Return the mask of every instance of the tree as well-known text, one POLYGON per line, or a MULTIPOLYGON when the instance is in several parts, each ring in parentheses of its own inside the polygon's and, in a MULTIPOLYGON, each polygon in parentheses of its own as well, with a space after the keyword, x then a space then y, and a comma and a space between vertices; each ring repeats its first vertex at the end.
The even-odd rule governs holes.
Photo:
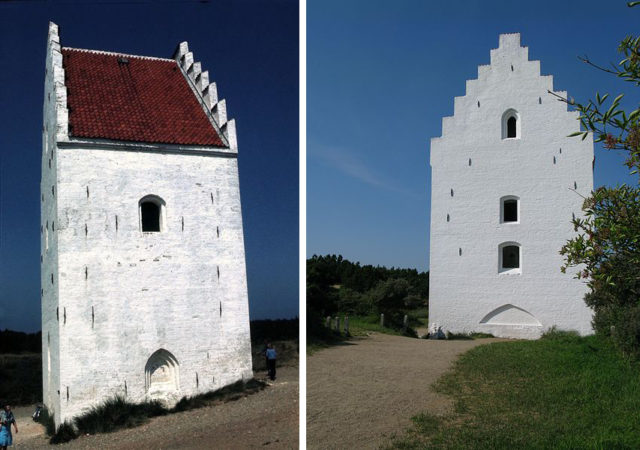
POLYGON ((404 279, 396 279, 392 278, 378 283, 375 288, 368 292, 372 303, 378 314, 385 313, 385 319, 389 324, 398 326, 402 324, 402 317, 406 308, 406 300, 409 294, 410 284, 404 279))
MULTIPOLYGON (((577 277, 587 280, 590 291, 585 297, 585 301, 594 311, 593 324, 596 332, 610 336, 623 352, 629 355, 640 356, 640 186, 621 185, 614 187, 599 187, 583 204, 584 218, 574 218, 573 223, 577 236, 566 243, 560 252, 565 258, 563 272, 572 267, 579 267, 577 277)), ((585 104, 563 99, 579 111, 581 123, 585 130, 571 134, 585 139, 589 133, 593 134, 595 142, 603 142, 606 148, 626 151, 625 165, 635 174, 640 174, 640 107, 628 113, 619 105, 624 95, 619 95, 609 103, 609 95, 596 93, 596 98, 585 104)), ((617 50, 624 57, 618 64, 605 67, 595 64, 587 57, 579 58, 586 63, 640 87, 640 37, 628 36, 621 43, 617 50)), ((637 6, 640 2, 630 2, 629 7, 637 6)))

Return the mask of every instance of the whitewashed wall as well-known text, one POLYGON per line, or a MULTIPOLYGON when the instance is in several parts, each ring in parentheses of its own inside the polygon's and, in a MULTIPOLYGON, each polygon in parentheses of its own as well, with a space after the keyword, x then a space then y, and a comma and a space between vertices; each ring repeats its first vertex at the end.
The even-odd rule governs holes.
POLYGON ((60 401, 59 330, 57 317, 58 309, 58 264, 56 223, 57 217, 57 140, 66 138, 67 123, 66 92, 58 32, 58 27, 54 24, 50 24, 48 38, 43 109, 41 183, 41 251, 42 347, 43 401, 56 418, 60 416, 60 401))
POLYGON ((156 350, 164 349, 172 353, 179 362, 180 396, 205 392, 252 376, 251 368, 248 307, 240 201, 236 157, 207 156, 78 148, 60 149, 58 157, 59 187, 59 302, 67 322, 60 322, 60 382, 62 389, 63 419, 116 392, 125 393, 125 380, 128 398, 134 401, 145 400, 145 363, 156 350), (164 230, 158 233, 140 232, 139 200, 150 193, 166 201, 164 230), (66 387, 71 393, 66 401, 66 387))
POLYGON ((491 63, 478 68, 478 79, 467 81, 466 95, 455 98, 453 117, 444 117, 442 136, 431 140, 432 189, 429 326, 441 326, 443 330, 457 333, 486 332, 497 336, 535 338, 552 326, 585 334, 592 332, 590 321, 592 314, 583 301, 586 285, 569 274, 561 274, 562 257, 558 253, 563 244, 574 235, 571 215, 581 216, 582 196, 588 196, 593 187, 593 144, 590 136, 584 141, 566 136, 579 129, 576 112, 568 112, 566 106, 546 91, 553 90, 552 76, 540 76, 540 61, 528 61, 528 48, 520 46, 520 34, 500 35, 498 49, 491 50, 491 63), (507 240, 521 244, 521 274, 499 273, 499 245, 507 240), (520 197, 519 223, 500 223, 500 198, 508 194, 520 197), (509 109, 515 109, 520 117, 520 137, 515 139, 502 139, 502 115, 509 109))

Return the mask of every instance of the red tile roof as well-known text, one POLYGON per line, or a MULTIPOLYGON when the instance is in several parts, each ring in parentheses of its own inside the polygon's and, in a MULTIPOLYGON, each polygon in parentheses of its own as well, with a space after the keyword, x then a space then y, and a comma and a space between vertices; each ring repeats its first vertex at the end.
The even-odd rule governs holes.
POLYGON ((69 135, 73 137, 94 138, 128 141, 221 147, 225 145, 210 121, 175 61, 63 48, 62 52, 69 113, 69 135))

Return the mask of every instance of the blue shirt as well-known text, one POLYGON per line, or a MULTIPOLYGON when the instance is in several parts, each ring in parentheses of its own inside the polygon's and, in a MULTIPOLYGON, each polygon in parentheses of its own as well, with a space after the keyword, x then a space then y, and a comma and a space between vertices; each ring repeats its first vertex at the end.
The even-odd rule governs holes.
POLYGON ((270 348, 266 350, 266 355, 267 359, 276 359, 276 353, 275 349, 271 348, 270 348))

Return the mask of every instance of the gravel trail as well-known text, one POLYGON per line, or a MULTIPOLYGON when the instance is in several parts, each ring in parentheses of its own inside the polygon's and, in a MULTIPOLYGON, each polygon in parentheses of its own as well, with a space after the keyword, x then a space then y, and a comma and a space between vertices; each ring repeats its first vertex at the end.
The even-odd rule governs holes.
POLYGON ((16 416, 20 433, 14 436, 14 448, 19 449, 46 448, 65 449, 211 449, 251 449, 255 448, 276 449, 297 449, 299 432, 299 388, 298 367, 284 366, 277 369, 278 378, 272 385, 261 391, 235 401, 151 419, 147 424, 141 426, 112 433, 83 436, 68 443, 56 446, 49 445, 41 426, 32 422, 30 418, 33 408, 21 408, 20 414, 16 416))
POLYGON ((441 414, 449 411, 452 405, 449 399, 433 392, 430 388, 431 384, 447 371, 460 354, 478 345, 499 341, 501 339, 459 340, 427 340, 373 333, 367 338, 355 339, 346 343, 316 352, 307 359, 307 448, 312 449, 366 449, 377 448, 387 443, 394 433, 400 433, 410 425, 410 417, 424 411, 441 414))

